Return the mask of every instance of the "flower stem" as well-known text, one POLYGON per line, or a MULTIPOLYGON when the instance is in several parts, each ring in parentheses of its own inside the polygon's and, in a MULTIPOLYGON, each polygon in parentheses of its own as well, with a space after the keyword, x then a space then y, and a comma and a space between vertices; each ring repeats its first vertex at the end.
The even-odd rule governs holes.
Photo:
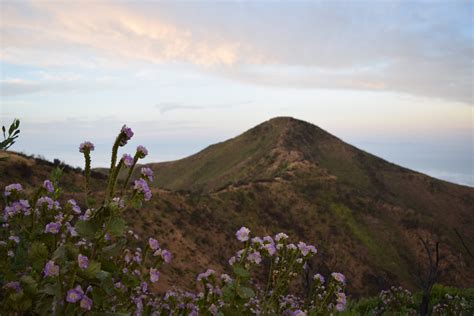
POLYGON ((127 187, 129 183, 131 176, 136 165, 138 161, 138 155, 136 154, 134 158, 133 164, 132 165, 129 170, 128 174, 121 192, 121 195, 123 195, 124 191, 127 187))

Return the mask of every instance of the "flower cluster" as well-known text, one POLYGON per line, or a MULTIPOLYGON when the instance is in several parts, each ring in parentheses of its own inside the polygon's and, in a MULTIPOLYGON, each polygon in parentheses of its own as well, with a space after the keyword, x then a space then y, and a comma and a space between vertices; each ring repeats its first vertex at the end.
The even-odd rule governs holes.
POLYGON ((141 178, 136 180, 135 179, 133 187, 137 194, 141 196, 143 196, 143 198, 145 201, 149 201, 151 199, 152 195, 151 191, 145 179, 141 178))
POLYGON ((94 144, 88 141, 84 141, 86 142, 81 143, 79 147, 79 152, 84 153, 89 152, 94 150, 95 149, 94 144))
POLYGON ((18 183, 14 183, 16 184, 11 184, 6 186, 4 192, 4 196, 9 196, 13 193, 11 192, 21 192, 23 189, 22 185, 18 183))
POLYGON ((147 167, 143 167, 142 169, 141 167, 141 174, 142 178, 146 180, 147 181, 152 182, 154 179, 154 175, 153 170, 147 167))
POLYGON ((201 313, 209 313, 213 315, 222 314, 231 311, 242 314, 269 315, 308 315, 324 310, 329 314, 345 309, 346 297, 344 293, 345 277, 339 273, 333 273, 327 289, 323 285, 325 278, 318 273, 315 277, 311 293, 306 297, 300 297, 290 293, 292 281, 307 268, 306 262, 318 252, 315 247, 302 242, 295 244, 289 242, 289 238, 285 233, 280 233, 274 236, 256 237, 251 238, 251 230, 243 226, 235 234, 238 241, 245 243, 245 247, 237 252, 229 261, 233 272, 232 276, 225 274, 219 275, 214 269, 209 269, 197 276, 196 281, 202 285, 202 291, 196 294, 197 300, 191 301, 198 306, 201 313), (268 282, 265 286, 265 290, 256 282, 252 280, 252 274, 265 267, 269 268, 268 282), (238 305, 239 300, 242 304, 238 305))
POLYGON ((128 154, 124 154, 122 158, 123 162, 125 166, 130 168, 134 164, 134 160, 132 156, 128 154))
POLYGON ((433 307, 432 315, 463 315, 465 311, 469 309, 474 310, 474 302, 469 303, 465 298, 458 295, 450 295, 447 292, 440 302, 433 307))
POLYGON ((120 146, 125 146, 129 140, 133 137, 134 133, 131 128, 130 128, 125 125, 123 125, 121 131, 121 137, 120 146))
POLYGON ((387 313, 398 313, 406 315, 417 315, 416 306, 414 305, 414 301, 412 293, 408 290, 400 286, 399 287, 392 286, 388 290, 384 290, 380 292, 379 296, 380 304, 375 308, 374 313, 377 315, 383 315, 387 313))
POLYGON ((148 155, 148 151, 144 146, 140 145, 139 145, 136 150, 136 154, 138 157, 138 158, 142 159, 146 157, 148 155))
POLYGON ((170 251, 161 247, 157 239, 151 237, 144 241, 134 232, 129 229, 121 214, 131 206, 137 207, 153 197, 148 183, 153 181, 153 170, 147 167, 141 168, 139 178, 135 179, 131 188, 127 185, 138 159, 144 158, 149 153, 145 147, 139 145, 134 158, 126 154, 116 166, 118 146, 124 146, 133 135, 132 130, 124 125, 119 134, 113 147, 107 194, 104 200, 98 203, 97 198, 89 199, 90 152, 95 148, 91 142, 85 142, 79 146, 85 158, 85 199, 65 199, 58 185, 60 173, 53 173, 52 179, 45 180, 39 189, 28 197, 21 184, 12 184, 5 187, 4 196, 5 204, 0 222, 0 282, 1 293, 0 314, 13 315, 20 314, 67 315, 108 313, 142 315, 221 315, 230 314, 249 315, 310 315, 322 310, 330 314, 344 309, 346 302, 344 291, 345 279, 341 273, 334 273, 325 287, 323 275, 316 275, 310 297, 300 297, 291 292, 291 284, 299 274, 307 270, 307 261, 317 253, 316 247, 303 242, 291 243, 287 234, 279 233, 274 236, 252 237, 250 229, 243 227, 234 234, 243 246, 229 261, 228 274, 209 269, 197 276, 196 281, 199 290, 195 293, 174 289, 161 296, 154 292, 153 286, 161 281, 161 266, 172 263, 172 255, 170 251), (130 168, 120 196, 115 196, 115 187, 122 164, 130 168), (268 271, 268 282, 262 286, 253 276, 268 271))

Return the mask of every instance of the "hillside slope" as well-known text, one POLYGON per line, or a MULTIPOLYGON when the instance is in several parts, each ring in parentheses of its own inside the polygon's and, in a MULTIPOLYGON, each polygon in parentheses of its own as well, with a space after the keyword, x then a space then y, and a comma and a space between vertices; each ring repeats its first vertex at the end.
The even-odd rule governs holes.
POLYGON ((444 257, 445 280, 451 284, 468 286, 474 284, 474 266, 472 252, 474 245, 474 189, 442 181, 396 165, 351 146, 314 125, 296 119, 282 117, 267 121, 235 138, 209 147, 193 156, 177 161, 149 165, 157 172, 156 184, 163 189, 188 191, 190 208, 208 210, 209 222, 218 222, 220 227, 232 231, 239 225, 249 225, 255 230, 266 233, 284 230, 326 248, 321 254, 326 257, 324 264, 344 271, 348 270, 357 291, 372 291, 390 283, 400 282, 409 287, 416 287, 419 271, 427 261, 418 236, 433 242, 441 240, 444 257))
MULTIPOLYGON (((235 138, 209 147, 195 155, 178 161, 148 165, 156 171, 156 186, 153 199, 140 211, 130 210, 125 214, 131 226, 143 237, 155 236, 174 253, 174 263, 163 275, 160 287, 165 288, 175 284, 185 287, 192 287, 196 274, 209 267, 222 271, 228 270, 227 260, 239 246, 233 235, 238 228, 245 225, 257 234, 272 234, 283 231, 295 238, 315 244, 319 251, 310 268, 319 272, 340 271, 347 274, 349 291, 354 295, 373 294, 390 285, 399 284, 414 289, 418 286, 417 277, 426 269, 427 259, 418 236, 430 242, 441 241, 442 271, 441 283, 468 288, 474 284, 474 229, 474 189, 449 183, 397 166, 347 144, 314 125, 290 118, 277 118, 263 123, 235 138)), ((55 165, 10 153, 13 159, 0 165, 0 185, 18 181, 28 186, 40 184, 55 165)), ((77 170, 68 169, 65 174, 66 193, 71 194, 81 190, 83 178, 77 170)), ((98 173, 92 182, 97 191, 104 187, 102 178, 98 173)))

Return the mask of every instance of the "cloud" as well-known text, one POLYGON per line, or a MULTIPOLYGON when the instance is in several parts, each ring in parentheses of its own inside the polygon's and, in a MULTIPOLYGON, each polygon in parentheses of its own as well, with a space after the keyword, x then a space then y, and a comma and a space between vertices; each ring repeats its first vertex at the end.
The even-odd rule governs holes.
POLYGON ((230 103, 223 103, 212 105, 202 106, 204 105, 190 105, 171 102, 158 104, 156 107, 162 115, 172 111, 185 110, 196 110, 219 109, 223 109, 247 105, 252 103, 252 101, 242 101, 244 102, 230 103))
MULTIPOLYGON (((255 84, 311 89, 355 89, 397 92, 472 104, 473 64, 472 2, 440 2, 427 4, 422 2, 306 2, 276 3, 269 7, 267 3, 240 2, 236 3, 213 3, 119 2, 105 1, 83 2, 31 2, 3 2, 1 23, 2 47, 0 59, 7 63, 90 69, 107 67, 116 68, 132 67, 137 64, 167 64, 180 63, 197 65, 202 71, 232 79, 255 84)), ((17 86, 17 91, 35 91, 36 86, 17 86)))
POLYGON ((5 80, 0 81, 0 95, 5 96, 12 96, 17 95, 34 93, 42 90, 42 87, 37 83, 20 79, 11 79, 5 80))
POLYGON ((182 110, 200 110, 205 108, 206 107, 198 106, 194 106, 184 105, 176 103, 163 103, 156 106, 160 111, 161 114, 164 114, 171 111, 182 110))
POLYGON ((65 71, 34 71, 29 73, 28 79, 20 78, 8 78, 0 81, 0 96, 5 97, 17 96, 40 93, 74 91, 101 89, 114 86, 116 87, 121 85, 117 77, 109 76, 104 76, 96 74, 87 74, 87 76, 77 74, 65 71))
POLYGON ((224 39, 199 41, 190 30, 176 27, 171 23, 155 18, 144 18, 142 14, 129 10, 117 3, 102 1, 82 3, 76 2, 51 2, 33 1, 28 3, 6 3, 2 13, 2 60, 15 63, 31 63, 44 66, 57 65, 81 65, 86 66, 118 63, 122 60, 132 59, 154 63, 163 63, 174 59, 200 65, 227 64, 236 62, 240 43, 228 41, 224 39), (33 33, 34 37, 26 36, 33 33))

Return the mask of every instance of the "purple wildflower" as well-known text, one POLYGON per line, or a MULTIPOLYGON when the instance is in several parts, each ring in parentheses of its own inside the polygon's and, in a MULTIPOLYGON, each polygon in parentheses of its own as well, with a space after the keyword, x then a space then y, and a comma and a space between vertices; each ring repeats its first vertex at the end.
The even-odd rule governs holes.
POLYGON ((78 236, 78 234, 74 227, 75 226, 73 226, 68 222, 66 222, 65 225, 67 230, 72 237, 74 237, 78 236))
POLYGON ((69 199, 67 203, 71 206, 73 212, 77 214, 81 214, 81 212, 82 212, 80 208, 77 204, 77 202, 73 199, 69 199))
POLYGON ((270 236, 265 236, 263 239, 264 242, 267 242, 273 244, 274 242, 272 237, 270 236))
POLYGON ((8 239, 13 241, 18 244, 20 242, 20 238, 17 236, 12 235, 11 237, 10 235, 8 239))
POLYGON ((298 244, 298 247, 301 252, 303 256, 307 256, 309 253, 316 254, 317 252, 316 248, 315 247, 311 245, 307 245, 306 243, 300 241, 298 244))
POLYGON ((159 243, 156 239, 152 238, 149 238, 148 242, 151 249, 153 250, 157 250, 159 247, 159 243))
POLYGON ((294 250, 298 249, 297 248, 293 243, 291 243, 287 245, 287 249, 294 250))
POLYGON ((260 253, 258 251, 254 251, 248 255, 247 260, 252 263, 259 264, 261 264, 260 263, 262 259, 260 253))
POLYGON ((4 286, 4 288, 8 289, 12 289, 16 291, 18 293, 22 291, 22 289, 20 283, 17 281, 13 281, 6 283, 4 286))
POLYGON ((89 259, 88 257, 81 254, 79 254, 77 260, 78 260, 78 264, 81 269, 87 269, 89 266, 89 259))
POLYGON ((128 154, 124 154, 122 158, 123 161, 126 167, 132 167, 132 166, 134 162, 134 160, 132 156, 128 154))
POLYGON ((161 252, 161 256, 163 259, 165 263, 170 263, 172 259, 172 255, 171 252, 165 249, 161 252))
POLYGON ((142 167, 144 168, 141 168, 141 173, 143 177, 144 178, 149 181, 153 181, 154 177, 154 174, 152 169, 146 167, 142 167))
POLYGON ((241 227, 236 233, 236 236, 238 240, 244 242, 248 240, 249 239, 249 235, 250 231, 249 229, 245 227, 241 227))
POLYGON ((71 303, 75 303, 82 299, 82 298, 84 295, 84 293, 80 285, 79 285, 72 289, 71 289, 67 292, 66 301, 71 303))
POLYGON ((23 190, 23 188, 21 184, 17 183, 13 184, 11 184, 6 186, 5 188, 4 195, 7 196, 11 195, 12 191, 14 191, 19 192, 23 190))
POLYGON ((337 297, 336 302, 337 300, 336 310, 339 311, 343 311, 345 309, 346 303, 346 297, 345 293, 341 292, 339 292, 338 294, 337 292, 337 297))
POLYGON ((93 303, 92 299, 85 295, 84 294, 80 302, 80 307, 86 310, 91 310, 93 303))
POLYGON ((86 142, 81 143, 79 147, 79 151, 82 153, 93 151, 95 149, 94 144, 88 141, 84 141, 86 142))
POLYGON ((121 130, 121 133, 123 136, 122 140, 121 138, 120 146, 125 146, 129 140, 133 137, 134 134, 132 130, 125 125, 124 124, 121 130))
POLYGON ((313 277, 313 280, 319 280, 319 281, 322 285, 325 281, 325 279, 321 274, 317 273, 319 274, 315 274, 313 277))
POLYGON ((230 283, 232 280, 232 278, 227 274, 221 274, 221 280, 225 283, 230 283))
POLYGON ((345 284, 346 280, 345 276, 342 274, 337 272, 333 272, 331 275, 336 281, 340 283, 345 284))
POLYGON ((4 216, 5 222, 10 217, 12 217, 18 214, 22 213, 27 216, 30 215, 30 206, 28 201, 26 200, 20 200, 13 202, 10 206, 6 206, 4 210, 4 216))
POLYGON ((151 199, 152 195, 151 191, 147 183, 144 179, 139 179, 134 181, 134 189, 144 194, 144 199, 145 201, 149 201, 151 199))
POLYGON ((43 207, 46 203, 47 205, 47 209, 50 210, 56 210, 61 209, 59 202, 54 200, 47 196, 43 196, 37 200, 36 205, 38 207, 43 207))
POLYGON ((57 234, 59 231, 61 226, 60 223, 52 222, 51 222, 47 224, 45 228, 45 233, 57 234))
POLYGON ((276 253, 276 249, 274 244, 272 243, 267 243, 269 244, 264 244, 264 248, 267 250, 269 255, 272 256, 276 253))
POLYGON ((278 241, 282 240, 283 239, 288 239, 288 235, 285 235, 287 234, 281 232, 281 233, 276 234, 275 236, 275 240, 278 241))
POLYGON ((79 216, 79 219, 83 221, 87 221, 89 220, 91 215, 92 215, 92 211, 91 209, 87 209, 84 214, 79 216))
POLYGON ((54 192, 54 188, 53 183, 49 180, 45 180, 43 183, 43 187, 50 193, 54 192))
POLYGON ((152 268, 150 270, 150 280, 153 284, 154 283, 158 281, 160 276, 160 272, 156 269, 152 268))
POLYGON ((142 282, 141 285, 141 289, 142 293, 147 293, 148 291, 148 283, 146 282, 142 282))
POLYGON ((44 276, 47 277, 54 276, 58 276, 59 274, 59 266, 55 264, 53 260, 51 260, 47 262, 44 268, 44 276))
POLYGON ((197 281, 198 282, 202 280, 202 279, 206 279, 212 275, 216 274, 215 273, 215 271, 211 269, 208 269, 206 272, 202 273, 199 274, 196 279, 197 281))
POLYGON ((121 209, 125 207, 125 203, 124 200, 119 197, 116 197, 112 199, 113 202, 117 204, 120 209, 121 207, 121 209))
POLYGON ((134 297, 133 300, 136 306, 135 316, 136 315, 142 315, 143 311, 143 301, 141 296, 137 296, 139 297, 134 297))
POLYGON ((138 157, 142 159, 146 157, 148 155, 148 151, 144 146, 140 145, 139 145, 136 150, 136 153, 138 157))

